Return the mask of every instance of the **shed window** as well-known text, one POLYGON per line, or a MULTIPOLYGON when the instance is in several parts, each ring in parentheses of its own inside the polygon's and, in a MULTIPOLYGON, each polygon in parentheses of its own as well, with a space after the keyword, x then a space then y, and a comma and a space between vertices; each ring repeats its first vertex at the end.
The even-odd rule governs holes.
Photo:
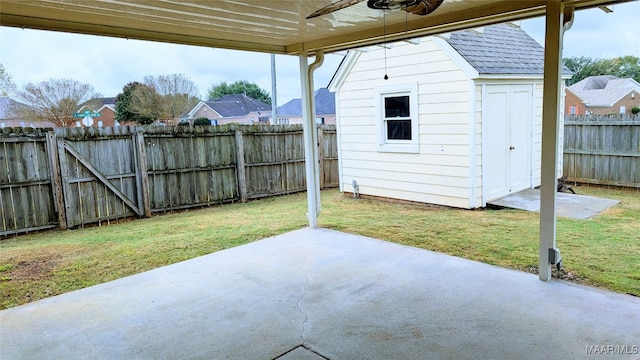
POLYGON ((570 115, 576 115, 576 106, 570 106, 570 115))
POLYGON ((378 91, 379 98, 378 107, 380 119, 378 127, 379 131, 379 146, 377 150, 387 152, 418 152, 418 138, 417 93, 417 85, 398 86, 386 87, 378 91))

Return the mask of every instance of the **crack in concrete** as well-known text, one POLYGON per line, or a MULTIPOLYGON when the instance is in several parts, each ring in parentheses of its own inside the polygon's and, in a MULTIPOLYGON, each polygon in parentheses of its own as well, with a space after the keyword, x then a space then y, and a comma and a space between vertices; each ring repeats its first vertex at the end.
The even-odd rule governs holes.
POLYGON ((301 340, 301 345, 304 346, 305 338, 304 340, 305 324, 306 324, 308 320, 308 316, 302 309, 300 305, 302 300, 307 294, 307 289, 309 282, 308 276, 307 275, 305 284, 303 287, 303 294, 297 299, 296 303, 296 307, 300 313, 304 316, 304 319, 302 323, 300 336, 301 340))

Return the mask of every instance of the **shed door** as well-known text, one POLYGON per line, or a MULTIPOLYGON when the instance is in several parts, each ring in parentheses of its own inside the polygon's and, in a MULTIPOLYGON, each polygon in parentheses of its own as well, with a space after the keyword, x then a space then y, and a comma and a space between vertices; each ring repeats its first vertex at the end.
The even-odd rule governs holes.
POLYGON ((532 85, 487 85, 483 121, 484 140, 483 153, 483 173, 486 201, 490 201, 529 188, 531 184, 531 147, 532 132, 531 128, 532 110, 532 85))

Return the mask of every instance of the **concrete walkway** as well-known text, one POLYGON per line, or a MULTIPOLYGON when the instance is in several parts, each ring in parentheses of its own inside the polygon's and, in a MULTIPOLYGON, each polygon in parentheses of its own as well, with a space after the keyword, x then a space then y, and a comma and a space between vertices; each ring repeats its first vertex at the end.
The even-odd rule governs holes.
POLYGON ((0 359, 9 359, 441 359, 640 359, 640 299, 561 281, 542 282, 534 275, 368 238, 322 229, 305 228, 300 230, 59 296, 0 311, 0 359))
MULTIPOLYGON (((575 219, 587 219, 599 214, 620 202, 616 200, 574 194, 564 193, 557 193, 556 201, 557 209, 557 216, 567 217, 575 219)), ((490 205, 512 208, 523 210, 540 212, 540 189, 528 189, 500 199, 489 202, 490 205)))

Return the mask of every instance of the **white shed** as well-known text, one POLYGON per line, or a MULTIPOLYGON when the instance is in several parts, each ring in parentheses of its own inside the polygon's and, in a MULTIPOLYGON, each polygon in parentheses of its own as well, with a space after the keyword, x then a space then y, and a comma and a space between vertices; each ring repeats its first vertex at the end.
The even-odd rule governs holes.
MULTIPOLYGON (((352 192, 354 181, 359 186, 359 194, 465 208, 484 207, 487 202, 540 185, 544 49, 515 23, 507 23, 471 30, 466 30, 439 36, 432 36, 409 42, 401 42, 349 52, 335 74, 329 88, 336 93, 336 104, 341 192, 352 192)), ((560 147, 557 160, 563 159, 560 147)))

